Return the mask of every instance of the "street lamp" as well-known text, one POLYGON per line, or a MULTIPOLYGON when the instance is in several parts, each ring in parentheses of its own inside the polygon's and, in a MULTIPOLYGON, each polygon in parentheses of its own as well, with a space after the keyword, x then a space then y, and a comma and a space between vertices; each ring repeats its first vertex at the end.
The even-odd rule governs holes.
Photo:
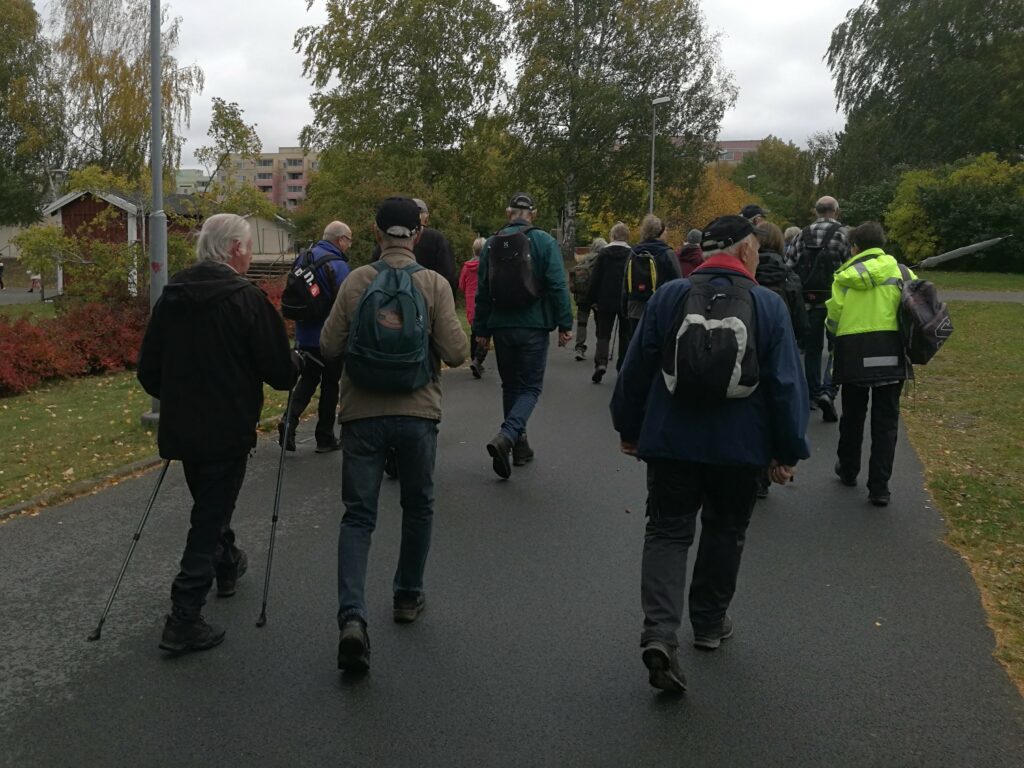
POLYGON ((651 101, 652 109, 652 124, 651 147, 650 193, 649 196, 649 213, 653 214, 654 206, 655 161, 656 116, 656 106, 670 101, 670 97, 664 96, 655 98, 651 101))
POLYGON ((751 191, 751 180, 757 178, 757 174, 751 174, 746 177, 747 181, 747 183, 748 195, 751 191))

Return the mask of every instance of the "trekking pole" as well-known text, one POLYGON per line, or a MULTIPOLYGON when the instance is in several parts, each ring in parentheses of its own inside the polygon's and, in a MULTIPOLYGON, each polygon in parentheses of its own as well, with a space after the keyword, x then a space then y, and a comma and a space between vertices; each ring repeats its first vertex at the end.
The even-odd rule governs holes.
POLYGON ((619 318, 617 314, 613 322, 612 336, 610 349, 608 363, 611 363, 615 358, 615 346, 618 335, 619 318))
POLYGON ((135 532, 128 552, 95 630, 86 637, 90 641, 96 641, 100 639, 103 626, 124 576, 144 526, 153 507, 159 490, 169 467, 171 460, 165 460, 158 478, 144 513, 135 532))
POLYGON ((261 611, 256 623, 256 627, 263 627, 266 623, 266 609, 271 575, 272 563, 277 524, 279 516, 280 501, 286 448, 288 440, 288 433, 291 428, 291 411, 294 389, 294 385, 289 391, 287 402, 285 424, 282 436, 273 510, 272 523, 269 545, 261 611))

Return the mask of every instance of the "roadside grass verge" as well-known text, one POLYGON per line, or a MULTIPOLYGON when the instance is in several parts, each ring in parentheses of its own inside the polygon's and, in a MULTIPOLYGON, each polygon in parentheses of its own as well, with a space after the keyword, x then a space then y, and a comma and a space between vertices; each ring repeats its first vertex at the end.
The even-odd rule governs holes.
POLYGON ((977 582, 997 640, 996 656, 1024 694, 1024 348, 1019 339, 1019 329, 1024 326, 1024 305, 950 301, 950 310, 957 331, 931 363, 916 369, 916 386, 902 408, 911 440, 924 464, 926 483, 949 526, 948 543, 965 557, 977 582))
POLYGON ((931 281, 940 289, 957 290, 1011 291, 1024 291, 1024 274, 973 272, 959 272, 923 269, 915 271, 918 276, 931 281))
POLYGON ((35 301, 30 303, 18 304, 0 305, 0 315, 6 316, 12 320, 19 318, 23 318, 35 321, 41 319, 50 319, 56 317, 56 311, 54 303, 49 301, 35 301))

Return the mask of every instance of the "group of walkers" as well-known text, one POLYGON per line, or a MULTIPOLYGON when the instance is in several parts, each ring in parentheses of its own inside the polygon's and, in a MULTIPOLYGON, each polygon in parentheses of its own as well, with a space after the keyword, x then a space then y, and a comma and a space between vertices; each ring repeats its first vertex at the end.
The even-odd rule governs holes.
POLYGON ((253 243, 246 220, 226 213, 207 218, 197 245, 197 264, 174 276, 154 310, 140 353, 138 379, 162 404, 158 438, 162 458, 181 460, 194 501, 190 529, 160 646, 175 653, 211 648, 223 641, 225 629, 205 622, 201 610, 215 581, 218 596, 231 596, 248 563, 229 526, 262 406, 262 384, 293 392, 278 430, 282 451, 294 451, 297 420, 319 384, 321 398, 315 434, 318 453, 342 450, 342 515, 338 544, 338 667, 365 672, 371 662, 365 591, 368 554, 385 472, 401 483, 402 539, 393 585, 393 619, 413 623, 425 609, 424 574, 431 539, 438 426, 442 416, 441 364, 458 367, 470 356, 472 374, 479 379, 492 342, 502 389, 502 421, 486 448, 493 470, 502 480, 535 457, 526 428, 542 390, 552 330, 559 346, 569 345, 577 322, 576 360, 586 360, 589 314, 597 326, 592 382, 601 383, 614 356, 617 375, 610 411, 623 453, 646 462, 648 499, 642 566, 642 657, 653 687, 680 692, 687 686, 675 654, 685 606, 686 561, 699 512, 703 526, 689 594, 688 612, 696 647, 712 651, 733 634, 730 607, 753 505, 771 483, 786 484, 810 451, 805 435, 811 408, 835 422, 835 387, 842 385, 842 416, 835 472, 844 485, 857 485, 865 414, 870 400, 872 441, 867 483, 871 503, 888 505, 901 383, 908 376, 897 320, 901 281, 914 277, 884 252, 884 233, 876 222, 845 230, 832 197, 817 201, 818 220, 787 239, 757 205, 690 231, 678 254, 664 240, 663 220, 646 215, 634 246, 627 226, 619 221, 569 275, 578 310, 573 318, 569 282, 556 240, 534 225, 537 209, 531 194, 519 192, 508 201, 507 225, 489 239, 478 239, 458 278, 444 235, 427 227, 429 214, 423 201, 390 197, 376 208, 374 263, 350 270, 346 254, 354 235, 342 221, 328 224, 322 240, 297 261, 291 281, 315 299, 326 295, 324 315, 296 322, 296 351, 290 349, 283 321, 260 290, 244 279, 253 243), (471 332, 468 340, 456 316, 455 291, 465 292, 471 332), (821 368, 827 329, 831 363, 821 368), (340 412, 341 438, 335 436, 335 414, 340 412))

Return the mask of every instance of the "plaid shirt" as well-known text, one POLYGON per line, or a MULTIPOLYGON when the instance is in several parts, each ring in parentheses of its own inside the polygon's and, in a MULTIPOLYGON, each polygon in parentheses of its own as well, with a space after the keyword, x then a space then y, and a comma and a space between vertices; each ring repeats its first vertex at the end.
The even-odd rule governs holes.
MULTIPOLYGON (((845 234, 840 230, 834 233, 826 245, 826 250, 835 263, 842 264, 850 257, 849 245, 845 234)), ((829 228, 833 223, 842 226, 836 219, 822 218, 817 219, 809 228, 814 239, 812 245, 820 245, 829 228)), ((801 230, 800 234, 795 237, 793 242, 794 264, 799 264, 804 254, 804 235, 806 230, 801 230)))

